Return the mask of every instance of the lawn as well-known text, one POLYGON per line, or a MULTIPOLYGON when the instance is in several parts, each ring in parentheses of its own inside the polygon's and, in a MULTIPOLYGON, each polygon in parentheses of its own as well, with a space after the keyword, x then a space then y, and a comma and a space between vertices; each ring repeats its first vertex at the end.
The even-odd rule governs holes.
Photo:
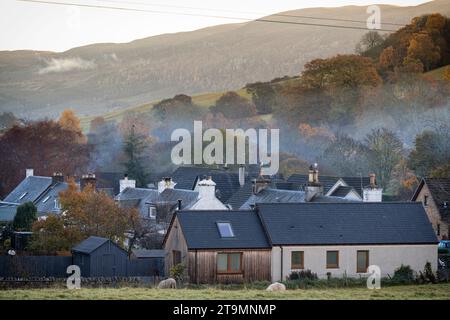
POLYGON ((215 299, 219 300, 228 299, 346 299, 364 300, 371 299, 386 299, 395 300, 418 299, 450 299, 450 283, 444 284, 399 286, 383 287, 379 290, 371 290, 364 288, 343 288, 337 289, 331 288, 325 289, 289 290, 282 292, 267 292, 264 290, 247 290, 243 289, 237 290, 223 290, 214 288, 204 289, 177 289, 131 288, 83 288, 78 290, 58 289, 38 289, 4 290, 0 291, 0 299, 116 299, 189 299, 196 300, 215 299))

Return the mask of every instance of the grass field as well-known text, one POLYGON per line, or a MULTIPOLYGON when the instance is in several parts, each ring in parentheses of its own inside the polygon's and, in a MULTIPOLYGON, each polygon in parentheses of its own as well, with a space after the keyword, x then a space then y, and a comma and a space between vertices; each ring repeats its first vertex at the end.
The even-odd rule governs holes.
POLYGON ((192 300, 255 299, 334 299, 346 300, 351 299, 357 300, 380 299, 396 300, 425 299, 441 299, 450 300, 450 283, 445 283, 447 284, 398 286, 385 287, 378 290, 369 290, 365 288, 357 288, 290 290, 282 292, 267 292, 264 290, 223 290, 211 288, 212 289, 171 289, 137 288, 94 288, 84 288, 78 290, 58 289, 35 289, 13 290, 4 290, 0 291, 0 299, 95 299, 99 300, 110 299, 169 299, 192 300))

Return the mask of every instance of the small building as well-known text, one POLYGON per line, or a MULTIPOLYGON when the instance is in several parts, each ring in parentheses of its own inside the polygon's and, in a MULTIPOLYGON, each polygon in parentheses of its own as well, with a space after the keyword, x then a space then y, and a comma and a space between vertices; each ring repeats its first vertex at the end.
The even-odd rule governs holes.
POLYGON ((234 283, 269 280, 271 275, 271 248, 257 215, 252 211, 183 211, 179 212, 173 217, 163 244, 166 251, 166 273, 173 265, 182 264, 186 267, 186 272, 190 282, 195 283, 234 283))
POLYGON ((412 201, 421 202, 423 205, 430 221, 437 236, 441 240, 449 239, 450 235, 450 178, 423 178, 416 190, 412 198, 412 201))
POLYGON ((91 236, 72 248, 73 264, 80 266, 82 277, 104 277, 127 276, 127 266, 128 256, 127 252, 109 239, 93 236, 91 236))

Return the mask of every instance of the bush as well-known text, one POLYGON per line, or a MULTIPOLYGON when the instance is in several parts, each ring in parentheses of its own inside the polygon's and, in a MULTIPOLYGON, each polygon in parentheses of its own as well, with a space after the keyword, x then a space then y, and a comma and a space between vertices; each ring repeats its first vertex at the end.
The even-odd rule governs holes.
POLYGON ((425 265, 423 272, 421 270, 419 273, 419 279, 420 283, 437 283, 437 279, 435 275, 432 270, 430 261, 429 263, 428 261, 425 265))
POLYGON ((311 270, 307 269, 308 270, 296 271, 292 272, 288 277, 288 280, 299 280, 304 279, 317 280, 318 278, 317 274, 312 272, 311 270))
POLYGON ((391 280, 392 285, 393 284, 410 284, 415 282, 415 279, 414 272, 409 265, 403 266, 405 265, 402 265, 394 271, 394 275, 391 280))
POLYGON ((182 264, 176 264, 178 265, 174 265, 170 270, 170 276, 173 278, 178 282, 182 282, 183 280, 185 270, 185 266, 182 264))

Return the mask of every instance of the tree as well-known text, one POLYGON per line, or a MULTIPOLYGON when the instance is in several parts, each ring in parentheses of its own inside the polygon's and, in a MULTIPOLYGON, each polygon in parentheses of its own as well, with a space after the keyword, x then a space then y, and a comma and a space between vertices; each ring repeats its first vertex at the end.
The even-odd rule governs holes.
POLYGON ((65 109, 62 113, 58 122, 60 125, 62 129, 74 132, 79 138, 79 142, 83 143, 86 142, 86 137, 83 135, 80 120, 75 114, 73 110, 69 109, 65 109))
POLYGON ((67 174, 79 175, 85 172, 89 159, 90 147, 86 144, 79 141, 80 135, 70 130, 64 129, 56 122, 48 120, 33 122, 25 126, 15 126, 10 129, 0 136, 0 150, 2 150, 2 154, 0 158, 0 175, 2 181, 0 193, 0 197, 4 196, 8 193, 24 178, 25 168, 33 168, 39 175, 46 176, 50 176, 57 171, 67 174))
POLYGON ((370 170, 376 173, 379 184, 383 187, 387 186, 390 180, 394 168, 399 162, 403 155, 403 142, 391 131, 382 127, 382 129, 373 129, 366 137, 365 142, 367 147, 368 155, 367 157, 370 170))
POLYGON ((435 45, 431 37, 426 33, 421 33, 417 33, 413 35, 409 43, 409 46, 407 50, 407 56, 405 60, 405 64, 409 61, 420 61, 423 65, 426 71, 430 70, 432 67, 436 67, 441 58, 440 51, 440 46, 435 45))
POLYGON ((274 104, 275 104, 276 92, 273 86, 273 84, 265 82, 255 82, 257 83, 247 84, 245 88, 252 96, 252 100, 256 107, 258 113, 263 114, 268 114, 272 112, 274 104))
POLYGON ((384 38, 376 31, 369 31, 369 32, 363 35, 358 43, 356 47, 356 52, 360 54, 367 51, 371 50, 382 44, 384 42, 384 38))
POLYGON ((31 231, 32 225, 37 219, 37 209, 33 203, 31 202, 27 202, 17 207, 17 209, 16 214, 13 221, 13 227, 15 231, 31 231))
POLYGON ((210 107, 211 112, 215 113, 222 113, 226 118, 233 119, 251 117, 256 115, 256 108, 254 104, 249 101, 246 98, 239 96, 236 92, 230 91, 221 96, 216 102, 215 105, 210 107))
POLYGON ((137 186, 144 187, 147 185, 147 181, 148 175, 145 168, 145 160, 143 156, 143 153, 146 146, 145 142, 145 138, 143 135, 136 133, 133 126, 129 133, 124 139, 123 149, 126 159, 123 164, 129 177, 136 180, 137 186))

